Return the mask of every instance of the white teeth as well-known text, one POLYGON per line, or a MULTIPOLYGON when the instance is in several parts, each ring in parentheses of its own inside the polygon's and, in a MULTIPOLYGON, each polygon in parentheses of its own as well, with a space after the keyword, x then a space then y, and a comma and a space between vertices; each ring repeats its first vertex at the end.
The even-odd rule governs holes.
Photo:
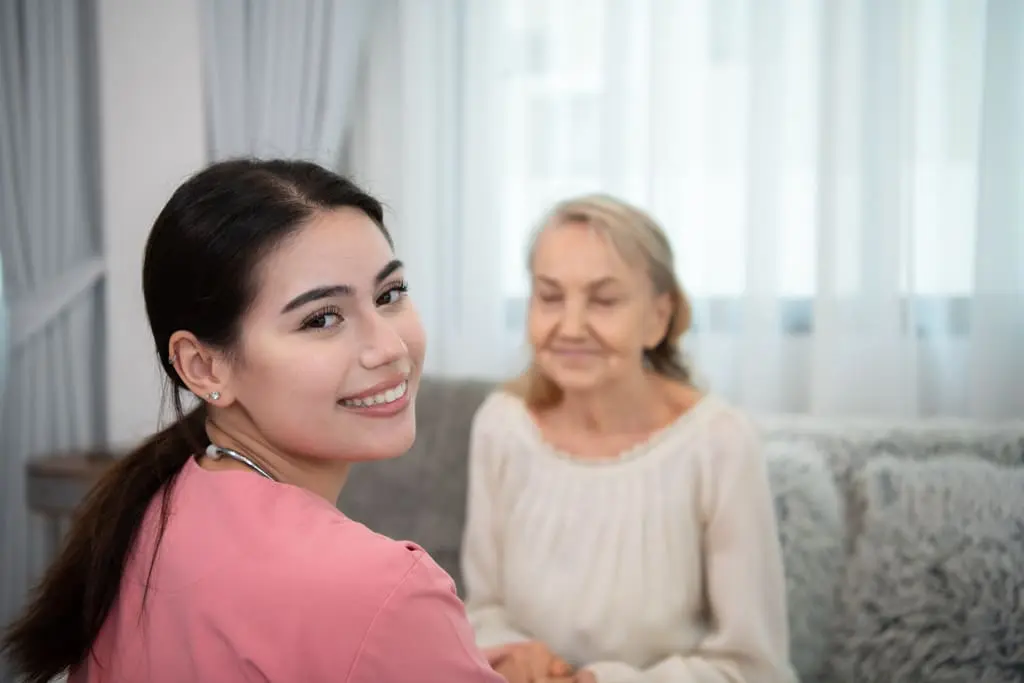
POLYGON ((342 401, 342 405, 350 407, 369 407, 374 405, 391 403, 403 397, 407 390, 407 382, 403 381, 400 385, 374 395, 356 399, 347 399, 342 401))

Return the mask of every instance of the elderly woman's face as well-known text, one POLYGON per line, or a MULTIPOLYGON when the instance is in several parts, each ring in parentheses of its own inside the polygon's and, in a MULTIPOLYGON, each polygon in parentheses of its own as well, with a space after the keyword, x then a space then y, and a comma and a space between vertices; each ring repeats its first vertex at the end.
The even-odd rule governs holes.
POLYGON ((548 227, 538 238, 532 260, 532 288, 528 313, 528 330, 537 368, 566 392, 591 391, 611 384, 643 369, 643 351, 656 345, 664 337, 671 311, 668 296, 656 294, 644 265, 624 259, 606 235, 584 223, 571 222, 548 227))

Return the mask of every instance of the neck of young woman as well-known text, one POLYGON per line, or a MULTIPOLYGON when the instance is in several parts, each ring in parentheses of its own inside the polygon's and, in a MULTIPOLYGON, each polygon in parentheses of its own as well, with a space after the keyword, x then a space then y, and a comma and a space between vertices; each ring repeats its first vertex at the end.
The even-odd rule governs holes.
MULTIPOLYGON (((286 454, 275 448, 253 430, 247 430, 231 423, 227 420, 219 420, 214 417, 207 421, 206 431, 213 445, 232 450, 251 460, 276 481, 301 487, 314 493, 335 505, 346 480, 351 464, 347 461, 311 459, 286 454)), ((201 466, 211 471, 226 470, 247 470, 258 476, 263 476, 247 464, 229 457, 222 457, 215 460, 204 456, 201 460, 201 466)))

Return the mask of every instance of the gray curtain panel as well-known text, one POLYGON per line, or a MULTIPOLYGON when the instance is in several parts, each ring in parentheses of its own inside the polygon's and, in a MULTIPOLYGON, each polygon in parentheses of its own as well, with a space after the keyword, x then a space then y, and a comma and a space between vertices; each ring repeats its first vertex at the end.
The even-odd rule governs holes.
MULTIPOLYGON (((43 524, 27 512, 24 474, 27 461, 33 456, 95 444, 102 440, 102 366, 99 359, 100 297, 98 288, 103 276, 92 167, 93 117, 90 104, 94 83, 91 62, 92 3, 57 0, 7 0, 0 3, 0 250, 4 254, 3 291, 9 308, 10 358, 0 423, 0 624, 6 624, 23 604, 30 585, 37 579, 48 557, 43 524)), ((0 680, 4 679, 4 666, 0 661, 0 680)))
POLYGON ((287 3, 274 0, 209 0, 201 4, 209 127, 210 155, 214 160, 243 155, 306 158, 333 169, 340 165, 365 51, 366 38, 374 15, 375 0, 291 0, 287 3))
POLYGON ((0 250, 0 415, 2 415, 4 394, 5 394, 10 348, 9 335, 8 304, 4 288, 3 257, 2 250, 0 250))

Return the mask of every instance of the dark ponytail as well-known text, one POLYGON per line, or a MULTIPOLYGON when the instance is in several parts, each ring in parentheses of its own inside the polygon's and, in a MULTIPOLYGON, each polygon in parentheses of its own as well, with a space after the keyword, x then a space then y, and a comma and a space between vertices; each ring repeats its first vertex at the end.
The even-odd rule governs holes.
POLYGON ((205 404, 202 404, 169 427, 151 437, 130 454, 117 462, 86 497, 74 519, 66 543, 36 589, 25 612, 10 628, 4 640, 4 646, 16 670, 27 673, 27 683, 44 683, 84 661, 118 594, 123 571, 150 503, 162 491, 163 504, 158 539, 162 536, 169 510, 167 503, 176 477, 190 457, 205 448, 205 404))
POLYGON ((377 224, 388 240, 381 204, 347 180, 311 163, 296 161, 263 161, 242 159, 216 163, 192 177, 177 190, 157 218, 147 242, 143 270, 144 299, 159 359, 171 385, 177 422, 153 436, 112 467, 81 504, 64 547, 32 595, 27 609, 5 634, 2 649, 28 683, 43 683, 86 660, 119 592, 123 573, 150 504, 161 495, 160 521, 156 539, 157 548, 167 525, 174 482, 189 458, 207 446, 205 403, 185 415, 180 397, 188 390, 169 359, 169 343, 174 332, 185 329, 210 346, 229 350, 238 338, 240 324, 257 291, 259 263, 275 246, 320 211, 349 207, 361 210, 377 224))

